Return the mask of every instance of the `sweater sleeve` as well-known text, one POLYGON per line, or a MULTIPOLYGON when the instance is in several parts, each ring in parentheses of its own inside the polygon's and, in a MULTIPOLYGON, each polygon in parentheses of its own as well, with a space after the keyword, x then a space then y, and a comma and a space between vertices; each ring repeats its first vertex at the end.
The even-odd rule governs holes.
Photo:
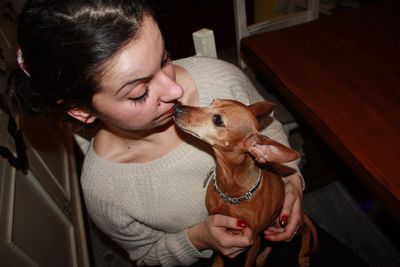
POLYGON ((89 213, 91 217, 98 227, 112 239, 127 251, 131 260, 136 261, 138 266, 154 266, 158 265, 165 266, 188 266, 193 264, 201 258, 209 258, 212 254, 212 250, 199 251, 193 246, 188 238, 185 230, 175 233, 167 233, 152 228, 133 219, 131 214, 124 213, 123 209, 116 204, 113 204, 115 201, 109 198, 101 200, 85 191, 85 198, 89 213))

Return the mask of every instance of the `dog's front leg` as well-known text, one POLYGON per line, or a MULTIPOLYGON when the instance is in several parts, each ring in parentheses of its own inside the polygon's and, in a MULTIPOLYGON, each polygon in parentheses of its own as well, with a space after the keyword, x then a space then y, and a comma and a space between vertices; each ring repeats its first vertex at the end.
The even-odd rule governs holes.
POLYGON ((308 267, 310 264, 310 254, 315 252, 318 248, 319 247, 319 243, 317 231, 314 224, 311 220, 307 215, 304 215, 304 223, 300 233, 302 235, 301 244, 301 248, 298 257, 299 266, 302 267, 308 267))
POLYGON ((250 267, 254 266, 255 261, 260 247, 260 238, 257 234, 257 236, 253 236, 253 245, 247 250, 246 254, 246 258, 244 266, 246 267, 250 267))
POLYGON ((272 250, 272 247, 266 247, 257 257, 256 262, 256 266, 259 267, 263 267, 267 264, 266 263, 267 258, 272 250))
POLYGON ((224 262, 222 256, 218 254, 217 254, 213 263, 212 267, 222 267, 224 266, 224 262))

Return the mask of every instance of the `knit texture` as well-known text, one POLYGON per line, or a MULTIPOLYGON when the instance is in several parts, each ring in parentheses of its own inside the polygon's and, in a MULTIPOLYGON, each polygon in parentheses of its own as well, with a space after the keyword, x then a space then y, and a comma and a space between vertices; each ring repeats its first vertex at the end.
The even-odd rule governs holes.
MULTIPOLYGON (((186 234, 187 228, 206 219, 205 196, 206 188, 202 185, 210 169, 216 165, 210 147, 195 138, 189 137, 173 151, 154 161, 143 163, 115 163, 103 159, 94 153, 92 140, 85 157, 81 180, 85 202, 90 216, 100 229, 119 244, 128 252, 131 259, 137 261, 137 265, 188 266, 200 259, 212 256, 212 250, 199 251, 192 245, 186 234)), ((261 96, 241 70, 229 63, 219 60, 200 57, 190 57, 172 62, 181 66, 187 70, 193 79, 199 92, 200 106, 208 106, 214 98, 235 99, 247 104, 263 100, 261 96)), ((269 137, 287 146, 287 140, 280 123, 275 120, 262 132, 269 137)), ((292 161, 289 165, 297 169, 296 163, 292 161)))

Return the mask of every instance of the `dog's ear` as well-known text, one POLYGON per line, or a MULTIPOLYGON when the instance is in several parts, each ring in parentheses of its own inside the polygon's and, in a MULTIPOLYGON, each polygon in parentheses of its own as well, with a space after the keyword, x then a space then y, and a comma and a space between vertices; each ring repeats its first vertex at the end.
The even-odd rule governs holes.
POLYGON ((255 132, 249 135, 244 141, 244 146, 250 154, 254 157, 257 162, 264 163, 268 162, 279 163, 283 163, 292 161, 300 157, 299 153, 265 136, 255 132))
POLYGON ((258 130, 262 129, 272 121, 272 119, 269 115, 271 114, 275 107, 275 104, 271 102, 265 101, 261 101, 248 106, 248 108, 254 115, 257 119, 259 123, 259 125, 258 130))

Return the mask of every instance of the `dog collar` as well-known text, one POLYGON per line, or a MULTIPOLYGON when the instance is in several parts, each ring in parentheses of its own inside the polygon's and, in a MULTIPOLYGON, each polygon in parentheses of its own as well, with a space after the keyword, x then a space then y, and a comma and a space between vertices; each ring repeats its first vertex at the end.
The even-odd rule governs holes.
POLYGON ((226 194, 220 190, 217 183, 217 179, 215 169, 213 168, 210 172, 208 178, 211 178, 213 181, 214 190, 216 191, 220 198, 227 202, 231 204, 239 204, 244 200, 250 200, 253 196, 254 193, 258 188, 261 182, 261 169, 259 169, 259 175, 258 180, 255 186, 252 188, 242 196, 238 197, 232 197, 226 194))

